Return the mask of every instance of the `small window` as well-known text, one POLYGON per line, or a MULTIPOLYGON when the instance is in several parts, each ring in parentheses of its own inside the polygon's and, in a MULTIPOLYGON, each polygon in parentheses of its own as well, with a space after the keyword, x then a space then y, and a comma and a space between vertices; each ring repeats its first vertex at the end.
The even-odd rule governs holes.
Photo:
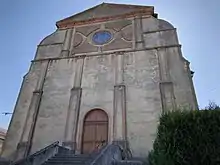
POLYGON ((97 45, 103 45, 109 42, 112 38, 112 34, 108 31, 98 31, 100 32, 96 32, 92 37, 92 41, 97 45))

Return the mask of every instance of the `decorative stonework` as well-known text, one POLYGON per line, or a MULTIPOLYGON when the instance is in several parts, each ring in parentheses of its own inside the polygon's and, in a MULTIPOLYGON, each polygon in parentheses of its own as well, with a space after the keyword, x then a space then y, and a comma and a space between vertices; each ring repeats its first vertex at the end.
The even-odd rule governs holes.
POLYGON ((132 48, 132 39, 133 37, 132 24, 131 20, 120 20, 122 21, 110 22, 103 24, 101 24, 94 26, 76 27, 76 32, 74 37, 72 53, 73 54, 92 52, 101 52, 109 50, 115 50, 125 48, 132 48))

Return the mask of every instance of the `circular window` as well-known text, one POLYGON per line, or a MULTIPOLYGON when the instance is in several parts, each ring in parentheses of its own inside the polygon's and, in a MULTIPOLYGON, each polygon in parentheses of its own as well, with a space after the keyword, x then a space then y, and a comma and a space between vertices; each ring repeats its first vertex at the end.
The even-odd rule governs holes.
POLYGON ((101 31, 97 32, 93 35, 92 40, 96 45, 102 45, 108 43, 112 38, 112 34, 108 31, 101 31))

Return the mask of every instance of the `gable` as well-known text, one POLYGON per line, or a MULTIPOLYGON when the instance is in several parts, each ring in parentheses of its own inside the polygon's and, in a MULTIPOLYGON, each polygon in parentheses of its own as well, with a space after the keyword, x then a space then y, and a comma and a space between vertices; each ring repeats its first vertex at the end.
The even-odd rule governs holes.
POLYGON ((58 28, 67 28, 71 26, 84 24, 92 22, 93 23, 98 22, 105 21, 118 18, 126 18, 138 15, 154 15, 154 8, 151 6, 145 6, 129 5, 117 4, 103 3, 99 5, 89 9, 77 14, 59 21, 56 24, 58 28))

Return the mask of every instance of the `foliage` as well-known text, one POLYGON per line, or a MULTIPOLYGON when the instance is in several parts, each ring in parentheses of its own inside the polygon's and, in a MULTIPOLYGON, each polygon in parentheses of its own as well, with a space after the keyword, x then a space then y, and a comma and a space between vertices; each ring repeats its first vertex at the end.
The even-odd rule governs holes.
POLYGON ((210 101, 208 105, 208 106, 205 107, 206 110, 216 110, 220 109, 220 105, 219 107, 215 102, 210 101))
POLYGON ((160 119, 160 123, 158 127, 158 131, 157 136, 154 143, 153 150, 149 155, 149 161, 151 165, 215 165, 220 164, 220 108, 215 104, 211 104, 207 109, 198 111, 179 111, 169 112, 162 115, 160 119))

